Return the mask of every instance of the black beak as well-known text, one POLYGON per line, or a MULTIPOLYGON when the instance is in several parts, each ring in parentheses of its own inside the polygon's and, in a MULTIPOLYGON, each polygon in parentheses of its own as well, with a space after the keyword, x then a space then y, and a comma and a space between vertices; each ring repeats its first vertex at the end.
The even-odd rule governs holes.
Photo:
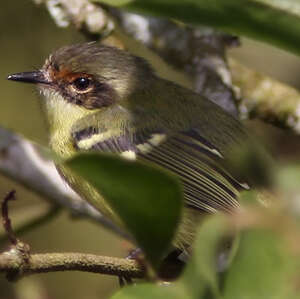
POLYGON ((7 79, 10 80, 28 83, 37 83, 48 84, 50 83, 46 78, 43 72, 41 71, 34 71, 32 72, 25 72, 13 74, 8 76, 7 79))

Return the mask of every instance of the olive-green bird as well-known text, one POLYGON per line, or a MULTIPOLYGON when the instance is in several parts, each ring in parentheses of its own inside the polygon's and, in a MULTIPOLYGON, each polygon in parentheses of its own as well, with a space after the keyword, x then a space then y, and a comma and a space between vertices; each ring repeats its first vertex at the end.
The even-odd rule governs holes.
MULTIPOLYGON (((239 190, 248 188, 247 184, 234 178, 226 168, 224 163, 233 148, 249 139, 241 123, 212 102, 191 90, 159 77, 145 60, 122 50, 93 42, 68 46, 60 49, 51 55, 39 71, 18 73, 8 76, 9 80, 36 83, 39 90, 44 97, 42 104, 49 123, 50 145, 55 152, 66 159, 81 151, 97 151, 118 154, 126 158, 148 161, 167 169, 179 177, 183 186, 185 202, 185 212, 174 245, 182 249, 192 242, 195 229, 203 213, 212 213, 218 211, 230 212, 239 206, 237 200, 239 190)), ((58 166, 60 173, 73 189, 100 211, 118 225, 122 225, 120 220, 102 196, 89 184, 62 167, 58 166)))

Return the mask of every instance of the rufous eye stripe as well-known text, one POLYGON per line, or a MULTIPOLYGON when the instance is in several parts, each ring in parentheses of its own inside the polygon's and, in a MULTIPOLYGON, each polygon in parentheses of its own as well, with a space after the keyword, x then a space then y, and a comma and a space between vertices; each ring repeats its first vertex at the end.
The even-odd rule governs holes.
POLYGON ((62 80, 66 81, 70 83, 77 79, 78 78, 82 77, 85 78, 92 78, 92 76, 86 73, 82 72, 73 72, 68 69, 68 68, 64 68, 58 71, 54 69, 52 69, 51 73, 51 77, 55 80, 62 80))

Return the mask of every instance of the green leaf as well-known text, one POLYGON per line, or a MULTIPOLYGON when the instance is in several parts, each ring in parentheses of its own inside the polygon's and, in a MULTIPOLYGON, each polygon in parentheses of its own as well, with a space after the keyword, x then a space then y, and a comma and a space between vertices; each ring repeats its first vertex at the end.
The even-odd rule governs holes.
POLYGON ((213 294, 213 298, 221 298, 217 270, 218 264, 217 260, 220 253, 220 248, 221 242, 228 232, 228 226, 224 217, 219 215, 210 217, 201 225, 196 237, 194 248, 193 255, 182 277, 179 282, 185 285, 185 289, 192 295, 192 298, 202 298, 209 290, 209 293, 213 294))
POLYGON ((140 298, 147 299, 192 299, 184 293, 184 290, 178 287, 174 284, 170 285, 160 285, 160 286, 152 284, 142 284, 135 286, 125 287, 114 295, 111 299, 142 299, 140 298))
MULTIPOLYGON (((116 0, 105 0, 104 2, 113 5, 120 6, 135 12, 167 17, 180 20, 184 22, 198 25, 202 24, 214 27, 229 33, 248 36, 248 37, 267 42, 300 55, 300 44, 299 42, 300 30, 299 3, 295 0, 286 0, 282 1, 276 0, 180 0, 129 0, 124 3, 115 3, 116 0)), ((101 2, 101 0, 96 1, 101 2)))
POLYGON ((183 203, 182 198, 181 189, 176 179, 163 171, 143 164, 139 162, 130 161, 114 156, 95 154, 84 154, 75 157, 66 163, 70 168, 80 175, 95 187, 103 196, 117 214, 134 237, 139 245, 143 250, 146 256, 155 268, 157 267, 169 248, 177 227, 180 218, 183 203))
POLYGON ((292 259, 285 249, 283 238, 278 234, 269 230, 263 229, 253 229, 243 232, 240 238, 240 244, 235 257, 225 277, 224 294, 224 299, 250 299, 254 298, 275 299, 291 298, 292 292, 292 259))

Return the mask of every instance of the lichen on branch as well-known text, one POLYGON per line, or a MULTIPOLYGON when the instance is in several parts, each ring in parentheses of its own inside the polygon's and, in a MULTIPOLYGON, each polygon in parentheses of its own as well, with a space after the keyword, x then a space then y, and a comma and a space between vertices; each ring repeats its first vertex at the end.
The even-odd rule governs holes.
POLYGON ((233 84, 240 89, 240 100, 238 103, 240 114, 242 118, 257 118, 280 127, 292 130, 295 134, 300 134, 300 95, 299 91, 270 77, 246 67, 234 59, 230 59, 229 64, 232 76, 233 84))

